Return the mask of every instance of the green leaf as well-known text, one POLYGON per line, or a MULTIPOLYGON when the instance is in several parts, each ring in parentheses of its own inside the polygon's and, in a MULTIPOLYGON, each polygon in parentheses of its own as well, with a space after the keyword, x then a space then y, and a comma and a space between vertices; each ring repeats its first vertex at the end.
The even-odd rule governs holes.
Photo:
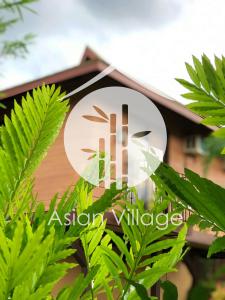
POLYGON ((117 197, 121 198, 123 194, 123 190, 118 190, 116 187, 116 183, 112 184, 110 189, 106 190, 105 191, 104 193, 98 200, 93 202, 88 208, 83 211, 83 215, 79 218, 80 223, 76 222, 75 225, 71 226, 70 227, 66 234, 68 236, 73 236, 78 237, 81 233, 87 226, 81 224, 85 224, 86 220, 86 215, 88 215, 91 223, 96 215, 104 212, 108 209, 116 202, 117 198, 117 197))
POLYGON ((221 59, 219 59, 216 55, 215 57, 215 61, 216 71, 221 83, 221 87, 222 85, 225 89, 225 79, 223 71, 223 63, 221 59))
POLYGON ((218 131, 213 132, 213 136, 220 138, 225 138, 225 128, 221 128, 217 130, 218 131))
POLYGON ((112 293, 112 289, 114 288, 110 288, 108 284, 104 281, 103 282, 104 289, 107 297, 107 300, 114 300, 113 294, 112 293))
POLYGON ((132 280, 130 280, 126 278, 126 282, 127 281, 133 286, 134 286, 138 296, 139 296, 139 299, 144 300, 151 300, 151 299, 148 295, 147 288, 146 290, 145 286, 132 280))
POLYGON ((209 117, 205 118, 202 122, 202 124, 208 125, 219 126, 223 126, 225 122, 225 116, 219 116, 221 117, 216 116, 214 117, 209 117))
POLYGON ((194 110, 196 108, 197 108, 202 111, 207 110, 205 111, 220 109, 224 107, 220 105, 221 104, 216 102, 210 101, 206 101, 202 102, 201 101, 197 102, 191 103, 187 105, 188 108, 194 110))
POLYGON ((128 250, 123 240, 112 231, 110 230, 106 230, 106 231, 111 238, 114 243, 115 243, 122 255, 124 255, 128 264, 131 269, 132 267, 134 262, 131 255, 128 250))
POLYGON ((206 76, 211 88, 218 98, 221 99, 223 98, 223 90, 220 84, 218 76, 213 66, 210 61, 206 55, 203 55, 202 58, 202 63, 206 76))
POLYGON ((0 206, 8 213, 10 209, 10 205, 16 201, 19 193, 24 187, 25 180, 28 180, 44 157, 51 144, 53 143, 62 125, 68 109, 68 101, 61 101, 60 88, 55 90, 55 87, 44 86, 33 91, 32 96, 28 93, 22 100, 21 106, 15 102, 14 109, 11 113, 11 120, 5 115, 5 124, 1 128, 0 164, 0 206))
POLYGON ((111 259, 109 259, 108 255, 104 255, 103 258, 106 265, 111 274, 117 285, 118 290, 119 288, 120 293, 122 293, 123 289, 123 288, 120 276, 119 276, 117 267, 113 264, 111 259))
POLYGON ((201 90, 193 84, 183 79, 176 78, 175 80, 185 87, 187 89, 193 92, 198 94, 201 90))
POLYGON ((206 101, 206 102, 208 101, 212 101, 212 97, 206 94, 202 93, 198 92, 200 93, 187 93, 180 95, 184 98, 193 100, 206 101))
POLYGON ((198 78, 199 78, 204 89, 208 92, 210 91, 210 89, 207 79, 204 69, 200 61, 194 56, 193 55, 193 60, 196 72, 197 72, 198 78))
MULTIPOLYGON (((103 223, 103 226, 100 226, 95 229, 97 230, 94 230, 93 234, 91 234, 91 239, 88 249, 88 255, 91 255, 99 244, 102 239, 102 237, 104 233, 106 223, 106 221, 104 225, 103 223)), ((100 222, 102 222, 101 219, 100 222)), ((91 233, 93 232, 89 232, 91 233)), ((95 224, 94 225, 95 227, 95 224)))
POLYGON ((63 300, 80 299, 80 296, 84 293, 85 289, 89 286, 94 277, 97 273, 99 269, 99 266, 96 266, 89 271, 86 277, 82 274, 79 275, 74 282, 72 286, 62 291, 57 298, 57 300, 63 300))
POLYGON ((225 250, 225 236, 221 237, 220 237, 215 240, 210 246, 208 252, 207 257, 211 257, 214 254, 225 250))
POLYGON ((188 223, 189 226, 191 226, 199 224, 199 223, 201 220, 200 216, 196 214, 192 214, 188 219, 187 223, 188 223))
POLYGON ((103 251, 108 257, 108 258, 112 260, 113 263, 117 266, 118 272, 119 273, 123 272, 124 275, 127 279, 129 275, 128 276, 128 271, 126 266, 121 258, 118 254, 107 247, 101 246, 100 246, 103 251))
POLYGON ((7 108, 4 104, 0 102, 0 108, 6 109, 7 108))
POLYGON ((149 255, 156 252, 169 248, 170 248, 176 244, 178 242, 174 239, 167 239, 165 240, 159 241, 153 244, 150 244, 144 251, 144 255, 149 255))
POLYGON ((178 300, 178 294, 177 287, 171 282, 167 280, 168 281, 165 281, 161 282, 160 286, 161 286, 164 292, 163 295, 163 300, 178 300))
MULTIPOLYGON (((75 265, 75 264, 64 263, 60 262, 60 263, 52 265, 47 266, 44 273, 41 277, 38 283, 38 284, 40 287, 50 283, 52 284, 51 286, 53 287, 55 283, 57 283, 59 279, 59 278, 63 278, 66 274, 68 270, 76 266, 75 265)), ((51 291, 52 290, 48 291, 51 292, 51 291)))
POLYGON ((190 64, 186 63, 185 62, 186 68, 191 79, 199 88, 200 86, 200 81, 196 72, 192 66, 190 64))
POLYGON ((162 278, 163 274, 174 271, 172 268, 168 268, 167 266, 162 266, 158 267, 158 266, 151 269, 147 269, 144 271, 140 273, 139 273, 135 276, 135 280, 142 280, 147 279, 150 283, 151 281, 151 287, 161 276, 162 278))
POLYGON ((156 174, 161 180, 164 184, 170 190, 187 206, 189 206, 200 215, 204 218, 210 222, 220 230, 225 231, 225 221, 223 212, 225 211, 225 189, 216 184, 209 180, 201 177, 197 174, 187 169, 185 171, 185 178, 180 177, 180 175, 170 167, 164 164, 163 164, 157 169, 156 174))

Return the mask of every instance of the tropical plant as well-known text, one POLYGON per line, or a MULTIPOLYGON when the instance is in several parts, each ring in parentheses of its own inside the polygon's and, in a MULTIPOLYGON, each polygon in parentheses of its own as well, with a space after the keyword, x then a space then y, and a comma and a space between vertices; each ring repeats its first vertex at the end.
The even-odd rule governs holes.
MULTIPOLYGON (((75 241, 80 240, 83 247, 86 264, 86 273, 78 275, 73 284, 62 289, 57 296, 56 300, 87 299, 96 299, 102 293, 106 294, 108 299, 114 299, 114 293, 118 294, 119 299, 150 299, 147 290, 166 273, 174 270, 177 262, 182 258, 185 241, 186 227, 181 230, 177 237, 166 237, 178 227, 170 224, 166 229, 159 229, 155 224, 151 224, 142 203, 137 199, 137 203, 132 205, 126 202, 128 190, 125 186, 122 190, 116 190, 116 184, 111 185, 98 200, 93 201, 92 191, 94 186, 80 178, 73 188, 68 188, 61 198, 56 194, 51 201, 48 212, 45 211, 44 204, 37 201, 37 197, 33 195, 34 172, 45 156, 60 130, 69 108, 68 104, 60 90, 53 85, 40 87, 23 97, 20 105, 16 101, 10 117, 5 115, 4 124, 0 128, 0 230, 0 299, 35 300, 53 299, 51 292, 56 283, 65 275, 68 270, 75 267, 76 263, 68 263, 64 261, 76 251, 73 246, 75 241), (121 221, 122 231, 122 237, 106 227, 107 222, 102 220, 104 213, 115 204, 124 210, 124 216, 121 221), (129 228, 129 221, 130 209, 134 209, 139 216, 129 228), (143 217, 149 224, 145 226, 138 221, 139 217, 143 217), (64 221, 69 219, 73 220, 72 224, 64 221), (90 217, 87 224, 86 216, 90 217)), ((162 212, 168 203, 164 202, 152 208, 151 212, 162 212)), ((119 208, 118 217, 123 213, 119 208)), ((100 174, 104 168, 100 165, 100 174)))
MULTIPOLYGON (((224 214, 225 208, 225 189, 209 180, 201 177, 190 170, 186 169, 182 176, 164 163, 156 172, 154 179, 157 185, 162 187, 169 193, 176 203, 182 204, 184 208, 191 211, 192 215, 190 221, 191 224, 198 223, 202 229, 208 227, 217 232, 221 231, 225 232, 224 214)), ((207 125, 214 126, 212 136, 220 138, 223 143, 225 134, 225 69, 225 57, 220 58, 215 57, 215 67, 206 55, 203 55, 201 61, 194 57, 193 58, 194 67, 186 63, 187 70, 192 81, 191 83, 182 79, 177 79, 177 81, 190 91, 182 96, 193 101, 188 106, 189 109, 203 117, 202 123, 207 125)), ((225 250, 225 237, 219 237, 209 248, 208 256, 221 251, 225 250)), ((221 148, 221 155, 225 153, 225 148, 221 148)))
POLYGON ((186 62, 186 67, 190 77, 192 81, 192 83, 182 79, 177 79, 177 81, 183 85, 189 92, 182 95, 183 97, 192 101, 187 107, 199 115, 203 117, 202 123, 206 125, 217 126, 222 128, 215 131, 213 135, 220 138, 225 138, 225 130, 223 127, 225 124, 225 119, 224 115, 225 111, 225 58, 223 57, 220 59, 215 56, 215 68, 212 64, 207 56, 203 55, 201 61, 194 56, 193 57, 194 68, 186 62))
MULTIPOLYGON (((16 26, 18 22, 23 21, 23 17, 24 11, 29 11, 33 13, 35 12, 31 8, 31 4, 39 0, 0 0, 0 65, 4 59, 9 58, 15 58, 19 57, 24 59, 28 53, 29 46, 33 42, 34 38, 34 34, 28 33, 23 36, 19 38, 17 37, 13 39, 7 37, 7 33, 10 28, 16 26)), ((5 97, 5 94, 0 91, 0 99, 5 97)), ((6 105, 0 102, 0 108, 6 108, 6 105)), ((0 76, 2 76, 1 71, 0 76)))
POLYGON ((46 154, 49 147, 55 139, 62 125, 62 123, 68 110, 68 101, 60 101, 60 88, 56 89, 56 91, 54 86, 50 87, 44 87, 34 90, 32 96, 29 93, 22 99, 21 106, 15 101, 14 109, 11 113, 11 120, 6 114, 4 119, 5 125, 1 127, 0 165, 1 176, 0 181, 0 205, 5 218, 13 217, 15 212, 15 208, 19 211, 30 199, 32 181, 31 177, 34 171, 46 154), (23 201, 21 201, 21 193, 23 196, 23 201))
POLYGON ((1 46, 0 51, 0 58, 8 56, 18 57, 16 56, 24 57, 28 52, 28 45, 33 41, 34 35, 29 33, 24 36, 20 39, 12 40, 7 40, 9 39, 4 40, 4 35, 10 27, 15 26, 18 22, 23 20, 23 13, 25 9, 34 13, 30 6, 31 4, 39 0, 21 0, 17 1, 13 0, 0 0, 0 36, 2 36, 1 46))
POLYGON ((73 264, 63 263, 57 263, 60 259, 66 257, 73 252, 72 250, 64 252, 55 251, 54 247, 55 239, 55 231, 52 227, 46 236, 45 231, 46 223, 42 223, 34 232, 30 222, 27 217, 27 221, 18 220, 13 226, 8 226, 7 232, 3 232, 3 228, 0 228, 1 252, 0 261, 1 259, 1 275, 0 279, 1 285, 0 295, 1 299, 25 299, 45 299, 51 291, 54 285, 66 272, 70 268, 74 266, 73 264))
POLYGON ((112 230, 105 230, 119 251, 119 254, 108 247, 101 246, 103 253, 104 260, 112 277, 116 283, 119 295, 118 299, 149 299, 147 291, 164 275, 169 272, 173 272, 178 261, 181 260, 183 253, 182 249, 185 243, 186 231, 186 225, 179 233, 176 240, 169 235, 177 229, 177 225, 170 224, 165 228, 158 228, 153 216, 159 216, 159 224, 165 216, 160 216, 166 207, 166 201, 160 205, 156 205, 153 209, 146 211, 143 201, 138 200, 136 195, 136 203, 131 205, 128 201, 122 204, 122 210, 118 212, 118 217, 121 221, 123 238, 117 235, 112 230))

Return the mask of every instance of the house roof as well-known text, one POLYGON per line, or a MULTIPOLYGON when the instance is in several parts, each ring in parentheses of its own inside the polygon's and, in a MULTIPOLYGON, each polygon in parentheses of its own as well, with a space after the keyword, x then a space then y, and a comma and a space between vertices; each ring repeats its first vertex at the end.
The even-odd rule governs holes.
MULTIPOLYGON (((84 52, 83 56, 79 65, 72 68, 43 77, 20 85, 2 91, 6 98, 12 97, 18 94, 25 92, 43 84, 48 84, 59 83, 63 81, 71 79, 75 77, 84 75, 93 72, 101 72, 110 65, 102 59, 98 54, 94 52, 91 48, 87 47, 84 52)), ((122 73, 115 68, 111 73, 107 75, 115 80, 128 87, 136 90, 150 98, 155 102, 163 106, 168 109, 173 111, 195 123, 199 124, 201 122, 202 118, 184 107, 184 106, 162 92, 152 87, 148 87, 140 83, 136 80, 122 73)), ((210 126, 205 126, 214 131, 217 127, 210 126)))

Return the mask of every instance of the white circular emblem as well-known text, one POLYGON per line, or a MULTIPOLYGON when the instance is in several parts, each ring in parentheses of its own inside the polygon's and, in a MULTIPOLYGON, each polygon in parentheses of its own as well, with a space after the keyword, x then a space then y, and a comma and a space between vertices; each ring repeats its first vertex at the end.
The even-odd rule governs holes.
POLYGON ((116 182, 118 189, 122 187, 123 182, 126 182, 129 187, 136 186, 145 180, 156 170, 163 158, 165 152, 167 139, 166 129, 164 121, 159 111, 152 101, 139 92, 128 88, 120 87, 107 87, 95 91, 87 95, 76 104, 72 110, 67 120, 64 135, 64 140, 65 150, 69 161, 78 174, 94 185, 98 186, 100 180, 106 188, 109 188, 111 183, 116 182))

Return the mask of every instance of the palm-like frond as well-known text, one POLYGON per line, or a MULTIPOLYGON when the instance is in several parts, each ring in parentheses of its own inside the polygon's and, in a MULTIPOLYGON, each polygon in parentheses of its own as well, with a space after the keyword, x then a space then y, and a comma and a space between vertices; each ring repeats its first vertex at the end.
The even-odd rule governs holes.
MULTIPOLYGON (((125 240, 120 237, 110 230, 105 230, 119 250, 119 254, 108 247, 101 246, 104 253, 104 259, 109 269, 109 271, 114 279, 121 294, 121 299, 143 299, 145 294, 143 289, 148 289, 165 274, 173 270, 177 262, 181 259, 182 253, 182 249, 185 243, 186 229, 185 227, 181 230, 177 239, 172 238, 160 240, 178 227, 171 224, 165 229, 159 229, 154 222, 151 224, 150 215, 146 215, 146 211, 140 202, 136 205, 127 203, 125 208, 126 212, 123 211, 123 215, 121 221, 123 232, 125 236, 125 240), (130 287, 135 285, 135 291, 130 287), (168 251, 164 253, 159 253, 164 250, 168 251), (126 282, 124 286, 124 281, 126 282)), ((164 210, 164 203, 160 208, 164 210)), ((160 212, 157 207, 157 213, 160 212)))
POLYGON ((79 275, 76 279, 74 283, 70 287, 63 289, 56 299, 57 300, 64 300, 81 299, 81 297, 85 291, 87 287, 91 284, 91 282, 96 275, 99 269, 99 266, 95 266, 95 267, 91 269, 87 275, 88 276, 85 276, 82 274, 79 275))
POLYGON ((55 230, 52 228, 47 236, 44 234, 45 230, 45 223, 41 224, 34 233, 28 218, 26 224, 22 221, 18 221, 15 227, 11 228, 11 232, 6 233, 0 227, 0 285, 1 283, 0 296, 1 299, 12 299, 17 300, 22 299, 26 300, 34 299, 41 300, 48 296, 56 282, 65 275, 67 270, 74 265, 71 264, 63 263, 57 263, 58 259, 53 259, 52 255, 52 251, 54 243, 55 234, 55 230))
MULTIPOLYGON (((183 97, 193 101, 187 107, 204 118, 203 124, 219 126, 220 127, 224 127, 225 123, 225 59, 223 56, 221 59, 215 56, 215 65, 214 67, 206 55, 203 55, 201 61, 193 56, 194 67, 186 63, 186 67, 190 77, 192 83, 182 79, 177 79, 178 82, 182 84, 185 88, 189 90, 190 92, 182 95, 183 97)), ((225 128, 220 128, 213 134, 218 137, 225 138, 225 128)))
MULTIPOLYGON (((170 167, 164 164, 162 164, 156 172, 156 177, 153 177, 157 185, 162 184, 165 188, 166 192, 174 195, 173 199, 182 203, 186 209, 190 210, 193 214, 190 218, 189 224, 199 224, 200 228, 211 228, 212 230, 225 232, 225 223, 224 218, 225 204, 225 189, 211 181, 200 176, 190 170, 186 169, 183 177, 170 167)), ((225 250, 225 242, 223 238, 213 244, 208 253, 211 254, 220 250, 225 250)))
POLYGON ((32 174, 46 154, 49 147, 54 141, 61 127, 67 111, 68 111, 68 101, 61 101, 60 88, 55 90, 55 86, 44 86, 33 91, 32 95, 28 93, 22 100, 21 107, 16 101, 11 114, 11 119, 6 115, 4 119, 5 123, 1 128, 0 164, 0 208, 4 210, 6 214, 9 213, 10 205, 18 199, 20 191, 24 188, 24 183, 32 174))
MULTIPOLYGON (((209 143, 207 151, 209 149, 208 162, 214 155, 218 156, 222 148, 221 154, 225 154, 225 149, 223 144, 225 139, 225 57, 219 58, 215 56, 214 66, 206 55, 203 55, 201 61, 193 56, 193 66, 186 63, 186 67, 192 82, 181 79, 176 80, 190 91, 182 96, 185 98, 192 101, 187 107, 204 118, 203 123, 209 125, 215 125, 221 128, 212 133, 216 137, 222 139, 219 143, 217 139, 211 137, 208 139, 209 143)), ((224 203, 225 199, 225 189, 209 180, 201 177, 190 170, 185 170, 185 174, 182 176, 168 166, 162 164, 156 172, 156 176, 153 177, 157 186, 165 188, 166 192, 170 194, 173 201, 181 203, 184 207, 192 212, 192 214, 188 221, 190 225, 198 224, 200 228, 210 228, 215 231, 225 231, 225 225, 223 213, 225 209, 224 203)), ((209 250, 209 255, 221 251, 225 251, 225 242, 224 238, 218 238, 212 245, 209 250)))
POLYGON ((111 208, 114 203, 123 196, 123 190, 118 190, 116 187, 116 183, 113 183, 110 189, 106 190, 105 191, 103 195, 97 200, 95 201, 83 211, 83 215, 80 216, 79 221, 80 222, 76 222, 74 226, 70 226, 70 227, 67 232, 66 236, 80 236, 80 235, 84 229, 85 230, 87 226, 85 224, 87 220, 86 215, 90 216, 89 217, 89 221, 92 222, 97 214, 100 214, 105 212, 110 208, 111 208))
MULTIPOLYGON (((99 269, 97 274, 94 277, 91 283, 90 288, 81 299, 89 299, 102 292, 105 291, 105 285, 109 287, 108 283, 111 279, 109 276, 108 270, 102 257, 103 255, 100 246, 109 247, 110 238, 107 234, 104 237, 106 225, 106 220, 103 221, 103 212, 97 215, 86 227, 86 229, 81 232, 80 237, 84 252, 86 263, 86 267, 88 271, 92 270, 94 268, 99 265, 99 269)), ((81 196, 78 201, 77 206, 77 212, 78 216, 86 210, 93 205, 93 199, 92 194, 89 194, 84 190, 81 196)))

